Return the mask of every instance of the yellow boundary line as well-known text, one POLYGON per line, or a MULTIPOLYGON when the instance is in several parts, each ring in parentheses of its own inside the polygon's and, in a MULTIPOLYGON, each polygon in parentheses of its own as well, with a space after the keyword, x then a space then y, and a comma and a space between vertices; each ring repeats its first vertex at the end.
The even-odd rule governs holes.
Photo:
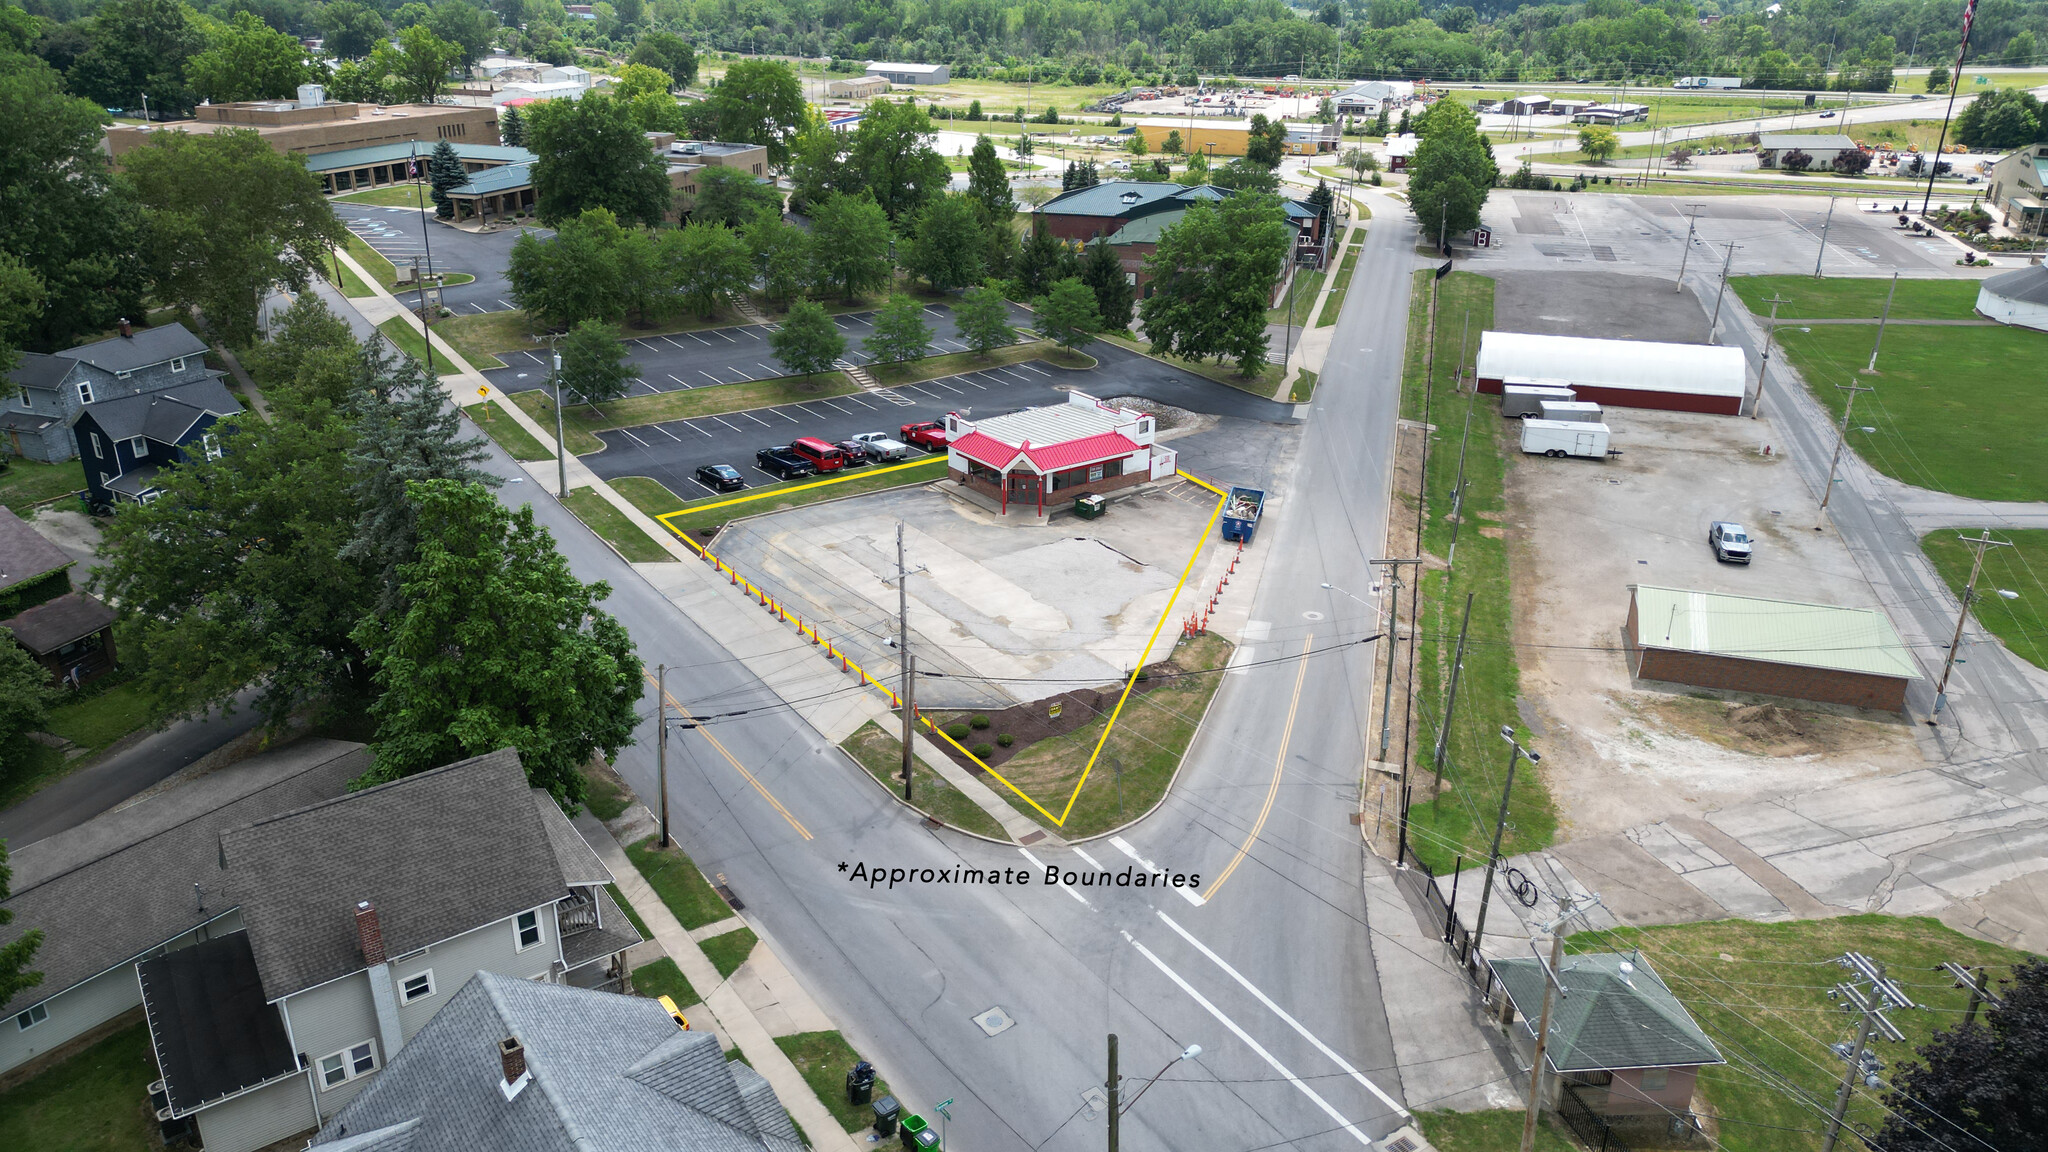
MULTIPOLYGON (((779 487, 720 502, 680 509, 654 517, 683 543, 728 576, 731 583, 780 620, 794 624, 799 634, 823 649, 828 659, 838 658, 844 670, 856 673, 863 685, 875 688, 900 709, 902 697, 859 665, 799 617, 793 616, 775 599, 671 523, 672 518, 899 471, 928 463, 922 460, 791 487, 779 487)), ((916 717, 928 733, 951 745, 1057 827, 1063 827, 1130 694, 1161 631, 1208 540, 1228 493, 1194 474, 1179 472, 1177 476, 1215 494, 1218 498, 1201 535, 1111 715, 1062 813, 1058 817, 920 713, 916 717)), ((811 834, 702 727, 698 728, 715 747, 807 840, 811 834)))

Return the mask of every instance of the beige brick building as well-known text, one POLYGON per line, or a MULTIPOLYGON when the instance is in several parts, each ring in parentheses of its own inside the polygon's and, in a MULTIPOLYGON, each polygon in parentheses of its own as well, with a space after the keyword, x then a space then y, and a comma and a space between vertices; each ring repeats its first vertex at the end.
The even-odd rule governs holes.
POLYGON ((444 139, 459 145, 495 146, 499 143, 497 111, 493 108, 445 105, 407 105, 379 106, 326 100, 321 85, 304 85, 294 100, 274 100, 199 106, 194 120, 110 127, 106 133, 106 148, 117 163, 124 154, 144 145, 153 134, 171 131, 216 132, 239 128, 255 130, 279 152, 307 155, 417 142, 430 145, 444 139))

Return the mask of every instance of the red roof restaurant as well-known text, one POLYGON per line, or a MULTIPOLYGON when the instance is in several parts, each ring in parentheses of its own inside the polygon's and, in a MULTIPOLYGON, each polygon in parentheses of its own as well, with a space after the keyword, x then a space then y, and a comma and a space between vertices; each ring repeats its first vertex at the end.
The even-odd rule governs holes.
POLYGON ((1155 421, 1150 414, 1109 405, 1079 391, 1069 393, 1067 402, 974 421, 950 413, 946 418, 950 477, 963 488, 991 499, 1005 515, 1015 506, 1028 507, 1043 517, 1048 504, 1086 494, 1100 494, 1175 475, 1175 452, 1154 443, 1155 421))

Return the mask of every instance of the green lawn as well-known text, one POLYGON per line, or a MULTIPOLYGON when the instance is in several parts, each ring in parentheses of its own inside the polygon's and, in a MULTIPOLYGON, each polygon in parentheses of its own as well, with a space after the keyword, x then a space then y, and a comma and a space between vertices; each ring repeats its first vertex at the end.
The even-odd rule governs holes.
POLYGON ((747 960, 758 941, 751 929, 744 927, 701 941, 700 946, 706 956, 713 964, 721 978, 728 978, 747 960))
POLYGON ((1292 403, 1304 403, 1312 398, 1318 382, 1318 373, 1303 369, 1290 389, 1288 400, 1292 403))
MULTIPOLYGON (((1525 1112, 1519 1109, 1468 1113, 1441 1111, 1417 1111, 1414 1123, 1440 1152, 1509 1152, 1518 1148, 1525 1121, 1525 1112)), ((1578 1152, 1578 1145, 1557 1132, 1555 1118, 1548 1118, 1538 1127, 1535 1145, 1538 1152, 1578 1152)))
POLYGON ((36 742, 24 740, 21 745, 23 752, 19 762, 9 766, 4 775, 0 775, 0 809, 17 803, 67 775, 83 761, 66 759, 61 751, 36 742))
POLYGON ((628 562, 639 563, 674 561, 674 557, 593 488, 583 487, 572 490, 565 503, 575 515, 619 552, 628 562))
POLYGON ((639 932, 643 939, 652 939, 653 935, 643 919, 637 911, 618 889, 616 884, 607 884, 607 891, 639 932))
POLYGON ((360 190, 330 197, 331 202, 414 208, 429 210, 434 206, 427 194, 427 186, 424 182, 360 190))
POLYGON ((715 533, 716 528, 733 519, 893 488, 926 483, 945 478, 947 457, 941 454, 911 459, 912 466, 885 472, 872 466, 822 482, 814 477, 750 488, 747 492, 722 494, 684 503, 654 480, 628 476, 612 482, 615 489, 641 509, 655 516, 682 510, 685 514, 664 522, 675 530, 703 541, 715 533), (773 494, 741 503, 728 503, 743 495, 773 494))
POLYGON ((369 297, 376 295, 375 290, 348 266, 330 257, 322 260, 320 264, 322 275, 341 289, 344 295, 353 299, 369 297))
POLYGON ((1858 375, 1869 359, 1875 326, 1856 325, 1816 326, 1807 331, 1781 325, 1777 333, 1786 356, 1824 405, 1839 415, 1846 394, 1832 385, 1854 383, 1876 386, 1877 391, 1860 395, 1855 408, 1856 425, 1877 427, 1876 434, 1850 433, 1850 444, 1879 471, 1904 482, 1976 499, 2033 501, 2048 499, 2048 391, 2039 387, 2039 375, 2015 367, 2040 364, 2048 355, 2048 334, 2017 327, 1887 327, 1876 376, 1858 375))
POLYGON ((351 233, 345 246, 348 255, 356 261, 371 277, 389 289, 396 280, 396 271, 391 261, 379 253, 360 237, 351 233))
POLYGON ((638 995, 651 999, 666 995, 681 1009, 703 1002, 674 961, 664 957, 632 970, 633 988, 638 995))
POLYGON ((158 1076, 146 1025, 138 1021, 27 1081, 0 1093, 0 1148, 54 1152, 123 1152, 162 1147, 146 1089, 158 1076))
MULTIPOLYGON (((1487 399, 1453 391, 1464 315, 1469 311, 1475 332, 1492 326, 1494 282, 1477 274, 1453 273, 1441 283, 1434 380, 1426 417, 1440 429, 1431 441, 1426 479, 1427 499, 1423 552, 1432 557, 1449 557, 1452 522, 1450 512, 1467 412, 1472 412, 1462 517, 1453 571, 1431 566, 1421 584, 1420 642, 1414 661, 1416 713, 1411 744, 1415 771, 1410 844, 1433 869, 1446 870, 1461 853, 1468 861, 1484 855, 1503 782, 1500 725, 1515 722, 1519 677, 1512 640, 1510 575, 1506 540, 1480 530, 1501 523, 1505 510, 1504 481, 1510 455, 1501 423, 1487 399), (1467 592, 1475 595, 1469 643, 1460 684, 1457 714, 1448 740, 1443 793, 1431 799, 1433 756, 1463 603, 1467 592)), ((1556 834, 1556 812, 1540 771, 1518 771, 1503 852, 1513 854, 1547 846, 1556 834)), ((1426 324, 1431 272, 1416 272, 1403 383, 1403 417, 1420 421, 1425 416, 1426 324)), ((1414 492, 1396 492, 1397 509, 1412 517, 1414 492)), ((1413 580, 1403 590, 1403 615, 1416 603, 1413 580)), ((1389 757, 1398 760, 1401 738, 1398 721, 1389 757)), ((1375 648, 1384 675, 1385 649, 1375 648)), ((1401 649, 1405 684, 1408 651, 1401 649)))
POLYGON ((609 774, 598 774, 585 771, 586 793, 584 803, 599 820, 607 822, 621 816, 630 805, 633 799, 629 792, 609 774))
MULTIPOLYGON (((425 339, 406 316, 394 316, 379 324, 378 328, 401 352, 423 365, 429 361, 428 346, 425 339)), ((445 357, 435 355, 432 360, 436 374, 451 371, 451 366, 445 357)))
POLYGON ((495 400, 467 408, 473 422, 517 460, 524 461, 552 460, 555 456, 528 432, 495 400), (484 415, 479 419, 476 413, 480 409, 484 415))
POLYGON ((1291 312, 1284 292, 1279 304, 1267 310, 1267 320, 1269 324, 1286 324, 1291 322, 1298 327, 1307 327, 1309 323, 1308 313, 1322 287, 1326 274, 1321 270, 1301 270, 1296 273, 1291 312))
MULTIPOLYGON (((1781 322, 1794 319, 1878 319, 1893 281, 1889 278, 1831 278, 1818 280, 1802 275, 1731 277, 1730 286, 1754 316, 1769 317, 1771 296, 1783 298, 1778 313, 1781 322)), ((1957 279, 1928 280, 1900 278, 1890 312, 1892 319, 1978 319, 1973 309, 1980 281, 1957 279)), ((1886 339, 1889 343, 1893 332, 1888 327, 1886 339)))
POLYGON ((1321 312, 1316 319, 1315 327, 1323 327, 1333 325, 1339 317, 1348 288, 1362 249, 1362 233, 1360 242, 1352 244, 1346 251, 1342 259, 1335 282, 1321 312))
MULTIPOLYGON (((873 1125, 874 1114, 870 1105, 848 1105, 845 1092, 845 1075, 862 1058, 836 1030, 775 1037, 775 1043, 793 1063, 821 1102, 831 1111, 848 1133, 856 1133, 873 1125)), ((887 1084, 878 1077, 872 1095, 877 1099, 890 1093, 887 1084)), ((915 1110, 906 1104, 906 1112, 915 1110)))
MULTIPOLYGON (((913 766, 912 804, 945 824, 1005 842, 1009 839, 999 823, 979 806, 918 759, 913 766)), ((841 743, 841 747, 883 786, 900 795, 901 741, 871 720, 841 743)), ((991 786, 1000 789, 1000 785, 991 781, 991 786)))
MULTIPOLYGON (((2041 576, 2048 573, 2048 530, 1992 531, 1992 539, 2010 542, 2010 547, 1987 547, 1972 614, 1979 626, 2001 639, 2015 654, 2041 668, 2048 669, 2048 587, 2044 587, 2041 576), (2017 599, 2001 597, 1998 590, 2017 592, 2017 599)), ((1974 549, 1962 542, 1961 536, 1978 537, 1978 531, 1943 530, 1923 536, 1921 546, 1959 600, 1968 580, 1974 549)))
POLYGON ((734 913, 684 852, 673 845, 667 849, 658 848, 656 837, 650 837, 626 847, 627 855, 672 913, 687 931, 730 918, 734 913))
POLYGON ((157 711, 137 683, 128 680, 94 692, 82 698, 50 709, 47 730, 93 752, 103 750, 121 738, 154 722, 158 717, 157 711))
POLYGON ((26 520, 33 505, 71 495, 83 488, 85 478, 80 464, 76 461, 45 463, 13 457, 4 469, 0 469, 0 506, 6 506, 26 520))
MULTIPOLYGON (((1701 1071, 1702 1093, 1719 1116, 1719 1148, 1728 1152, 1804 1152, 1820 1148, 1817 1118, 1832 1104, 1842 1067, 1827 1045, 1854 1038, 1854 1018, 1826 993, 1850 974, 1830 960, 1854 949, 1882 963, 1924 1010, 1894 1011, 1888 1017, 1906 1036, 1905 1044, 1875 1043, 1889 1079, 1937 1029, 1957 1025, 1968 996, 1938 970, 1942 961, 1988 965, 1994 982, 2027 955, 1960 934, 1931 919, 1863 915, 1767 924, 1734 920, 1576 935, 1568 941, 1571 951, 1640 948, 1651 966, 1679 998, 1730 1063, 1701 1071)), ((1852 1124, 1868 1130, 1882 1115, 1871 1093, 1859 1087, 1848 1113, 1852 1124)))

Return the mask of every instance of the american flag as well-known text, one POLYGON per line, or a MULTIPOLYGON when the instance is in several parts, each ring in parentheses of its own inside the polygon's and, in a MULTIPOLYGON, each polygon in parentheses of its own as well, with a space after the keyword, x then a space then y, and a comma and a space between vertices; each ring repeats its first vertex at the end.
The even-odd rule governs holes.
POLYGON ((1977 0, 1967 0, 1962 23, 1962 38, 1966 45, 1969 39, 1974 18, 1977 7, 1977 0))

